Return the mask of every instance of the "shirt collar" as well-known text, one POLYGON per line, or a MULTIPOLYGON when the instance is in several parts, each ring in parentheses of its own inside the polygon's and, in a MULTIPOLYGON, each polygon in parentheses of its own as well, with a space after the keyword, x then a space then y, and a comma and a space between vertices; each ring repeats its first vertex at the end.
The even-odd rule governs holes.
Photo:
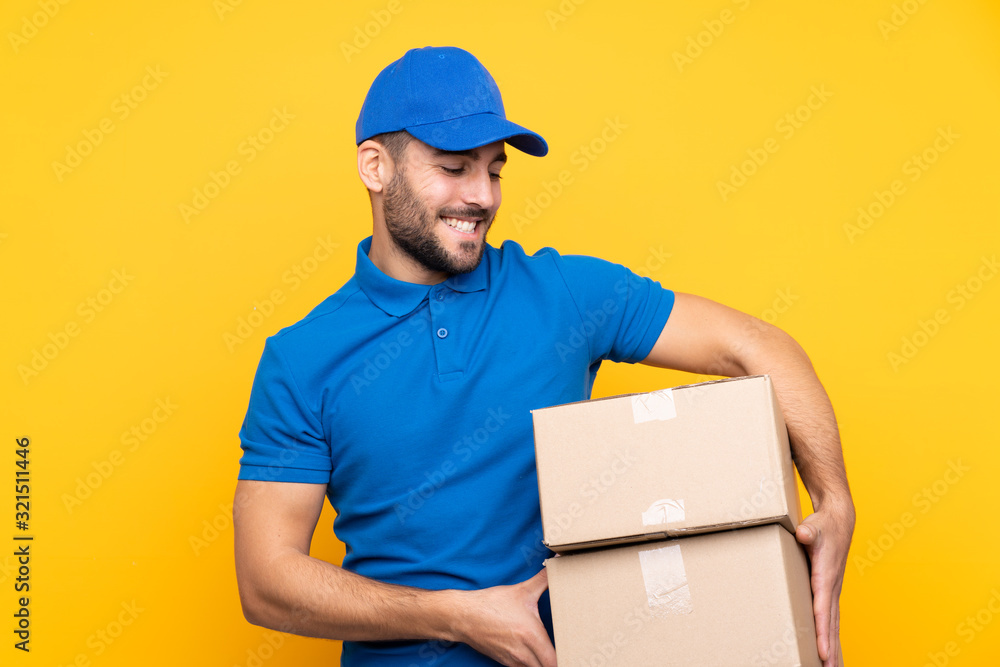
MULTIPOLYGON (((369 237, 358 244, 355 278, 366 295, 376 306, 388 314, 397 317, 405 316, 417 308, 427 296, 433 286, 406 282, 395 279, 382 272, 368 257, 373 238, 369 237)), ((488 265, 492 249, 487 245, 487 251, 477 268, 470 273, 453 275, 441 284, 457 292, 472 292, 485 290, 488 280, 488 265)))

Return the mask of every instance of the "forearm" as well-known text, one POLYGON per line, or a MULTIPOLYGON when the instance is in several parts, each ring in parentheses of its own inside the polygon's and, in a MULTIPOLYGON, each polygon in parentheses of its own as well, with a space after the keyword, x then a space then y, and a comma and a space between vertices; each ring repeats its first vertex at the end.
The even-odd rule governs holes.
POLYGON ((458 591, 430 591, 393 585, 371 580, 309 555, 310 542, 323 506, 326 488, 324 484, 282 483, 243 480, 238 483, 234 500, 235 554, 236 573, 244 615, 252 623, 295 634, 344 640, 449 639, 458 591))
POLYGON ((323 638, 354 641, 419 639, 452 639, 451 612, 456 591, 432 591, 383 583, 349 572, 337 566, 289 548, 268 563, 265 572, 241 580, 240 595, 246 617, 252 623, 290 633, 323 638))
POLYGON ((809 358, 799 344, 781 330, 757 320, 750 326, 751 330, 742 351, 733 356, 745 375, 770 374, 785 421, 796 466, 809 493, 815 510, 825 506, 848 515, 852 527, 854 511, 843 458, 838 426, 830 400, 814 370, 809 358))

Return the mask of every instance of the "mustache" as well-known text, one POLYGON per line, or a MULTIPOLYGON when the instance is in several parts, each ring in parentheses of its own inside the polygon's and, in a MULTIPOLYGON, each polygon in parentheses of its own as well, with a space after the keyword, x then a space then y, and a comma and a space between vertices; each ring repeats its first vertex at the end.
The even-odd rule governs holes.
POLYGON ((479 218, 485 220, 489 214, 485 209, 470 207, 466 208, 456 209, 443 209, 439 211, 439 217, 464 217, 479 218))

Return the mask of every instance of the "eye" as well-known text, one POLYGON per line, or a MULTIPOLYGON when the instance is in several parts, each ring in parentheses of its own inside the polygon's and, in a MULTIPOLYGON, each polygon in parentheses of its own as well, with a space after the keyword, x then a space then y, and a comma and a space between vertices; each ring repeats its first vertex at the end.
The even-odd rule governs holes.
POLYGON ((496 181, 500 181, 502 177, 499 173, 490 173, 490 179, 496 181))
POLYGON ((444 172, 450 175, 460 175, 465 169, 462 167, 453 168, 441 165, 441 168, 444 172))

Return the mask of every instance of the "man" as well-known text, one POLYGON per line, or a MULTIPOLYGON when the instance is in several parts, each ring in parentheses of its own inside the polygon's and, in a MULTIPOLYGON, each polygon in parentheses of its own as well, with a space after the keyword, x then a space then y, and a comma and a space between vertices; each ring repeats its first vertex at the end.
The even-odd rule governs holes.
POLYGON ((495 81, 472 55, 455 47, 411 50, 377 76, 366 98, 356 128, 358 172, 372 199, 373 235, 358 246, 356 275, 303 320, 267 340, 241 433, 244 452, 234 508, 237 572, 244 613, 250 622, 298 634, 344 640, 343 665, 523 665, 554 667, 539 516, 530 410, 588 398, 601 360, 625 361, 718 375, 771 374, 784 413, 799 470, 817 509, 796 532, 811 554, 819 650, 827 665, 839 665, 838 601, 854 520, 833 411, 806 355, 792 339, 772 326, 702 298, 672 292, 617 265, 587 257, 563 257, 549 248, 529 256, 514 242, 493 249, 485 239, 501 201, 500 178, 507 145, 540 157, 548 151, 542 137, 507 120, 495 81), (326 495, 338 513, 334 529, 347 548, 342 568, 309 556, 309 545, 326 495), (594 312, 604 313, 601 325, 581 327, 594 312))

